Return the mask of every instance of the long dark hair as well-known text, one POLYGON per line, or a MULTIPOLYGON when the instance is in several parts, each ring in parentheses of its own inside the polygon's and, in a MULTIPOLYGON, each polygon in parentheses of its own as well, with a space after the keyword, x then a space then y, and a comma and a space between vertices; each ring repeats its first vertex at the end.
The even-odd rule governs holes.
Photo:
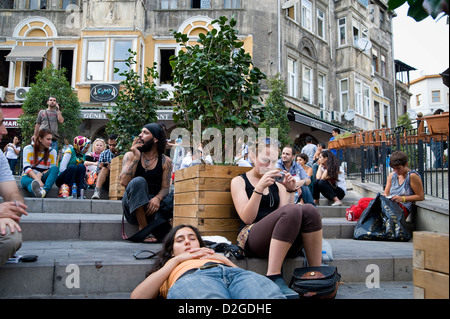
POLYGON ((182 224, 175 227, 171 229, 171 231, 167 234, 165 238, 161 249, 157 256, 157 259, 152 268, 148 273, 148 275, 162 268, 173 256, 173 246, 175 238, 177 231, 183 228, 187 227, 193 230, 198 240, 201 248, 206 246, 202 238, 198 229, 191 225, 186 225, 182 224))
MULTIPOLYGON (((43 129, 39 131, 38 137, 34 142, 33 149, 34 147, 33 157, 34 163, 33 167, 36 167, 39 161, 38 158, 38 154, 40 150, 41 143, 39 139, 39 138, 43 138, 48 135, 52 135, 51 131, 47 129, 43 129)), ((44 151, 43 161, 42 159, 43 164, 47 162, 49 155, 50 151, 49 148, 45 148, 44 151)))
POLYGON ((332 152, 328 150, 325 150, 321 152, 322 157, 326 159, 327 173, 331 180, 336 180, 338 179, 338 175, 340 172, 340 163, 338 159, 332 152))

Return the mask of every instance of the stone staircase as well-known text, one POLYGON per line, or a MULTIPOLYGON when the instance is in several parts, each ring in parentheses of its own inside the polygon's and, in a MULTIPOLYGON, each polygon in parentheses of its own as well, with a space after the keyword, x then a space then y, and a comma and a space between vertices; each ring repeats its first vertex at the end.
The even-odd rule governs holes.
MULTIPOLYGON (((26 191, 22 190, 28 209, 29 215, 22 218, 21 224, 24 242, 17 255, 39 255, 38 261, 29 263, 22 262, 0 266, 0 298, 128 298, 130 293, 145 277, 145 273, 154 261, 153 259, 137 260, 133 257, 134 253, 145 249, 158 252, 162 244, 138 244, 121 240, 122 214, 121 202, 112 200, 91 200, 92 191, 85 192, 88 199, 73 199, 51 198, 39 199, 27 196, 26 191)), ((345 206, 339 207, 331 207, 326 199, 321 199, 319 209, 323 218, 323 232, 325 240, 331 244, 334 258, 330 265, 336 265, 342 276, 342 283, 337 298, 353 298, 357 291, 366 291, 365 298, 373 293, 364 284, 369 277, 387 283, 396 282, 402 285, 407 281, 409 292, 412 291, 412 262, 413 248, 412 243, 357 241, 352 239, 353 231, 356 222, 350 222, 345 219, 345 209, 358 200, 361 195, 351 190, 343 201, 345 206), (353 289, 355 282, 359 289, 353 289)), ((267 266, 267 260, 248 258, 243 260, 232 260, 240 267, 264 274, 267 266)), ((304 257, 285 260, 284 269, 285 278, 288 282, 294 268, 304 266, 304 257)), ((125 230, 128 235, 137 231, 136 226, 127 224, 125 220, 125 230)))

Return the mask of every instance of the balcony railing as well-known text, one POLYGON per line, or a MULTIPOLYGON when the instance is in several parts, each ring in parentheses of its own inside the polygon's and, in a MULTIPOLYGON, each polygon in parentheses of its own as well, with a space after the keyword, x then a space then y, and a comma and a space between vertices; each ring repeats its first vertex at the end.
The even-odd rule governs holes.
POLYGON ((448 112, 440 116, 429 116, 417 119, 413 124, 416 128, 410 129, 401 126, 391 129, 389 128, 355 133, 348 137, 338 139, 329 143, 328 148, 337 149, 340 160, 346 163, 347 178, 359 179, 363 182, 368 181, 380 184, 384 188, 391 169, 389 165, 389 158, 391 153, 398 150, 405 152, 409 158, 408 166, 420 174, 423 182, 425 194, 444 199, 449 199, 448 145, 449 137, 449 117, 448 112), (438 119, 444 123, 437 126, 432 122, 438 119))

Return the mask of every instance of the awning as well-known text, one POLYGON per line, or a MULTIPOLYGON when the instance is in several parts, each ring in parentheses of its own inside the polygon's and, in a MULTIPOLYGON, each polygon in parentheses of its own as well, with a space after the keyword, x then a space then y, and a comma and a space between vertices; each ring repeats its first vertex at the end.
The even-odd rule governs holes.
POLYGON ((2 110, 4 118, 4 124, 6 128, 18 128, 18 124, 17 121, 19 117, 23 112, 22 108, 2 108, 2 110))
POLYGON ((43 61, 44 56, 51 48, 51 46, 16 46, 6 57, 6 61, 10 61, 14 62, 19 61, 23 61, 38 62, 43 61))
POLYGON ((333 129, 340 126, 338 126, 324 120, 303 114, 293 110, 290 110, 290 116, 288 115, 291 119, 292 120, 298 123, 317 129, 325 132, 332 133, 333 129))

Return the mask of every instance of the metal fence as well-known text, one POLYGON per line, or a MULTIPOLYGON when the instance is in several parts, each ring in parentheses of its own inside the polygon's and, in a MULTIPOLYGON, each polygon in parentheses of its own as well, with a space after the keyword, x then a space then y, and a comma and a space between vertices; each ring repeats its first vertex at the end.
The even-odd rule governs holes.
POLYGON ((419 135, 417 129, 408 130, 403 127, 397 127, 394 129, 387 129, 385 132, 386 136, 385 141, 364 143, 357 147, 340 149, 339 154, 342 161, 346 162, 347 176, 353 179, 359 179, 363 182, 368 181, 382 185, 384 189, 389 174, 392 170, 389 165, 390 154, 395 151, 399 150, 405 152, 408 156, 409 161, 408 164, 409 168, 418 172, 422 178, 425 194, 431 196, 448 200, 449 196, 448 144, 449 136, 443 135, 419 135))

